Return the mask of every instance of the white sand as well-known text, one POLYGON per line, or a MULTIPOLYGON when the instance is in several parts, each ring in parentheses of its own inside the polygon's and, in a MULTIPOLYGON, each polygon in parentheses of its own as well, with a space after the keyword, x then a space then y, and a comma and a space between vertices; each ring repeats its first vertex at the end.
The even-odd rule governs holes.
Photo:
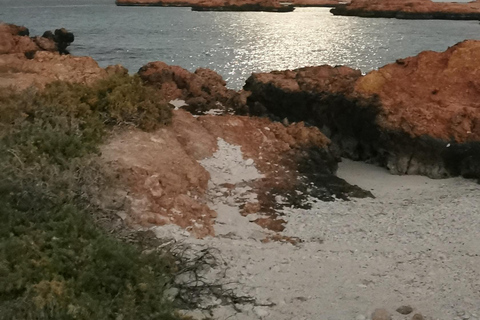
POLYGON ((210 195, 212 208, 218 211, 219 236, 202 240, 186 239, 193 244, 217 248, 229 266, 228 279, 240 282, 236 287, 239 293, 246 293, 258 299, 258 304, 275 306, 239 305, 243 312, 235 312, 232 308, 218 307, 213 315, 220 319, 264 319, 281 320, 300 319, 339 320, 367 318, 376 307, 383 307, 393 313, 393 319, 411 319, 412 315, 402 316, 394 310, 402 305, 410 305, 428 319, 452 320, 459 319, 480 320, 480 185, 462 178, 434 180, 418 176, 392 176, 385 170, 365 164, 344 160, 337 174, 351 183, 372 191, 377 199, 356 199, 351 201, 317 202, 311 210, 288 209, 284 211, 287 227, 283 234, 299 237, 306 242, 296 245, 277 243, 261 244, 262 232, 256 224, 248 222, 248 218, 239 216, 238 203, 234 198, 222 196, 218 191, 219 181, 235 178, 222 176, 230 162, 218 157, 206 161, 209 171, 218 169, 210 195))

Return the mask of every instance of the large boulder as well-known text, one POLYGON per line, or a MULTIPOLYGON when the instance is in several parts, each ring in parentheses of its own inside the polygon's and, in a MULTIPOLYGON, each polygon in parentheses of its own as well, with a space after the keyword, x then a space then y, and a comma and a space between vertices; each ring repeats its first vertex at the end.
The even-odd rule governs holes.
POLYGON ((251 91, 248 103, 251 113, 261 111, 278 119, 286 118, 290 121, 306 121, 319 127, 342 151, 343 156, 375 163, 387 167, 395 174, 420 174, 438 178, 461 175, 472 177, 480 177, 479 165, 480 161, 480 83, 477 66, 480 61, 480 41, 465 41, 443 52, 424 52, 415 57, 400 60, 362 77, 358 71, 343 67, 332 68, 326 66, 269 74, 254 74, 248 79, 244 89, 251 91), (322 69, 325 75, 308 76, 322 69))
POLYGON ((189 106, 187 109, 194 114, 202 114, 212 109, 218 109, 224 112, 236 110, 246 107, 246 94, 226 88, 226 83, 219 74, 210 69, 200 68, 192 73, 178 66, 172 66, 168 65, 163 62, 151 62, 141 68, 138 73, 146 83, 159 89, 167 100, 181 99, 186 101, 189 106))

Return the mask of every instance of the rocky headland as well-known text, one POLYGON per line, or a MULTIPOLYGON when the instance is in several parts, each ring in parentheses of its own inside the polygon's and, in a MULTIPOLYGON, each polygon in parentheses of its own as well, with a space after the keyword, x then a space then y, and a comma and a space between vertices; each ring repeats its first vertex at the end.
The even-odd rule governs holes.
POLYGON ((424 52, 415 57, 403 59, 362 76, 360 71, 344 67, 323 66, 253 75, 247 80, 244 90, 252 92, 248 99, 250 113, 256 115, 268 115, 279 120, 286 118, 290 121, 305 121, 320 128, 341 150, 343 156, 384 166, 396 174, 420 174, 435 178, 462 175, 466 177, 480 178, 480 114, 478 100, 480 83, 474 65, 480 61, 480 41, 464 41, 443 52, 424 52))
POLYGON ((192 11, 256 11, 279 12, 290 12, 294 10, 293 6, 289 4, 286 4, 278 0, 242 0, 238 1, 234 0, 176 0, 172 1, 168 0, 164 1, 154 0, 116 0, 116 6, 158 6, 167 7, 171 6, 178 7, 192 7, 192 11))
POLYGON ((341 4, 330 10, 335 15, 369 17, 407 19, 433 19, 456 20, 480 20, 480 1, 474 1, 466 3, 444 2, 434 2, 430 0, 353 0, 346 4, 341 4))
POLYGON ((258 11, 281 12, 290 12, 294 10, 294 7, 334 7, 339 4, 339 0, 295 0, 289 1, 267 0, 184 0, 116 0, 116 6, 149 6, 172 7, 192 7, 192 11, 258 11))

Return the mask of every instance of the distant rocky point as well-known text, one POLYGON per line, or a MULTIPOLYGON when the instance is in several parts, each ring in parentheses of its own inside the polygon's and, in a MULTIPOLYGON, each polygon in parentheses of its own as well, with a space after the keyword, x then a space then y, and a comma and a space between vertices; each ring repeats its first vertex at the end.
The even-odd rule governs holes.
POLYGON ((433 2, 430 0, 353 0, 349 3, 341 4, 332 9, 331 12, 335 15, 387 18, 408 19, 433 19, 456 20, 480 20, 480 1, 475 1, 466 3, 444 2, 433 2))
POLYGON ((150 6, 173 7, 192 7, 192 11, 256 11, 279 12, 290 12, 294 10, 294 7, 333 7, 339 3, 338 0, 294 0, 290 1, 268 0, 116 0, 116 6, 150 6))

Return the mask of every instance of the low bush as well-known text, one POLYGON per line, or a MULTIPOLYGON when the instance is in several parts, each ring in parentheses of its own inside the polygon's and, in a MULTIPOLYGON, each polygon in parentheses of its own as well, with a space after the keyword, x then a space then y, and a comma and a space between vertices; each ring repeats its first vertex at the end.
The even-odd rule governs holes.
POLYGON ((19 94, 0 93, 0 318, 9 320, 46 319, 124 320, 131 319, 177 319, 171 299, 164 294, 173 280, 177 264, 174 257, 167 252, 145 251, 139 246, 123 242, 99 228, 94 218, 104 210, 93 199, 99 199, 107 181, 96 155, 98 146, 114 125, 132 125, 149 131, 170 122, 171 112, 161 97, 154 90, 143 86, 137 77, 122 75, 103 80, 91 87, 61 82, 53 83, 40 92, 28 90, 19 94))

